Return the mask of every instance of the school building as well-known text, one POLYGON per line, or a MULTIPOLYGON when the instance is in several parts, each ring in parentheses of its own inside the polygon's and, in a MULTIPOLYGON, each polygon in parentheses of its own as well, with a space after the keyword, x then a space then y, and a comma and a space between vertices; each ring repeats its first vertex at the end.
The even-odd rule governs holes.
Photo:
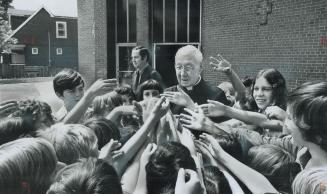
POLYGON ((209 65, 209 57, 219 53, 232 63, 234 69, 241 77, 255 75, 257 71, 263 68, 277 68, 285 77, 289 87, 293 88, 306 81, 319 80, 326 80, 327 74, 327 0, 322 0, 186 0, 80 0, 78 4, 78 41, 79 71, 86 76, 89 83, 98 78, 112 78, 117 76, 120 71, 133 70, 130 60, 130 50, 137 45, 144 45, 152 51, 152 64, 161 74, 167 85, 176 84, 174 65, 174 56, 177 49, 185 44, 191 44, 199 47, 204 55, 204 64, 203 78, 215 85, 227 78, 223 74, 214 72, 209 65))

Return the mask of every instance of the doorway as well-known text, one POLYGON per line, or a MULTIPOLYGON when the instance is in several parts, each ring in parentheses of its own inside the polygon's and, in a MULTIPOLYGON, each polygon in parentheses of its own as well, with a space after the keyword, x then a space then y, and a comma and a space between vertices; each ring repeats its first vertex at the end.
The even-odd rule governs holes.
POLYGON ((117 43, 116 46, 116 77, 119 82, 119 84, 126 84, 131 85, 132 83, 132 74, 134 70, 134 67, 131 61, 131 54, 132 50, 136 45, 136 43, 117 43))

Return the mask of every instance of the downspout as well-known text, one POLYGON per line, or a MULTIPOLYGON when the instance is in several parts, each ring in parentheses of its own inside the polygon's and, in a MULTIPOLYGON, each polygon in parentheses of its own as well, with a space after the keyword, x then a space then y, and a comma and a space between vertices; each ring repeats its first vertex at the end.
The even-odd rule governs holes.
POLYGON ((51 41, 50 43, 50 33, 48 30, 48 52, 49 50, 48 57, 49 57, 48 61, 48 65, 50 68, 51 64, 51 52, 50 47, 51 49, 50 45, 51 41))
POLYGON ((51 44, 50 39, 50 32, 48 29, 48 70, 47 74, 49 74, 51 65, 51 47, 50 44, 51 46, 50 42, 51 44))

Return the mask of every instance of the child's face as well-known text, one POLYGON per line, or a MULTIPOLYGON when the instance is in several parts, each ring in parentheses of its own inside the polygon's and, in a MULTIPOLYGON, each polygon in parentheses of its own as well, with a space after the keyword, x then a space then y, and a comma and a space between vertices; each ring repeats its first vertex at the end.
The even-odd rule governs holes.
POLYGON ((40 111, 39 116, 35 123, 36 128, 39 129, 45 129, 51 126, 53 123, 50 119, 52 118, 48 118, 47 114, 43 111, 40 111))
POLYGON ((229 88, 222 88, 224 87, 220 88, 223 90, 225 94, 227 99, 230 103, 230 106, 233 106, 234 105, 236 100, 235 99, 235 93, 229 88))
POLYGON ((81 84, 79 85, 73 89, 72 90, 68 90, 68 89, 63 91, 63 94, 61 98, 64 102, 65 106, 68 111, 70 111, 84 95, 84 84, 81 84))
POLYGON ((253 96, 259 109, 264 109, 269 106, 272 105, 273 101, 273 89, 272 87, 264 77, 260 77, 256 80, 253 91, 253 96))
POLYGON ((145 100, 149 98, 158 97, 159 97, 159 91, 157 90, 144 90, 143 93, 143 100, 145 100))
POLYGON ((284 128, 286 129, 287 133, 290 133, 294 139, 295 142, 299 145, 300 145, 304 146, 304 142, 305 142, 301 133, 297 125, 295 124, 294 119, 290 112, 290 107, 287 107, 286 114, 287 114, 286 118, 284 122, 284 128))

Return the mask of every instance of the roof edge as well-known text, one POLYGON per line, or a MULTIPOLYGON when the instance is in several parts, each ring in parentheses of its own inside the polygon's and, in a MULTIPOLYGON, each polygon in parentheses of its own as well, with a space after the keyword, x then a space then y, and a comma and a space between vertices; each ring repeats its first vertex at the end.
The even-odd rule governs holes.
POLYGON ((16 29, 13 32, 5 41, 9 40, 11 38, 22 28, 38 13, 43 9, 51 16, 49 17, 54 17, 54 15, 43 5, 31 15, 16 29))

